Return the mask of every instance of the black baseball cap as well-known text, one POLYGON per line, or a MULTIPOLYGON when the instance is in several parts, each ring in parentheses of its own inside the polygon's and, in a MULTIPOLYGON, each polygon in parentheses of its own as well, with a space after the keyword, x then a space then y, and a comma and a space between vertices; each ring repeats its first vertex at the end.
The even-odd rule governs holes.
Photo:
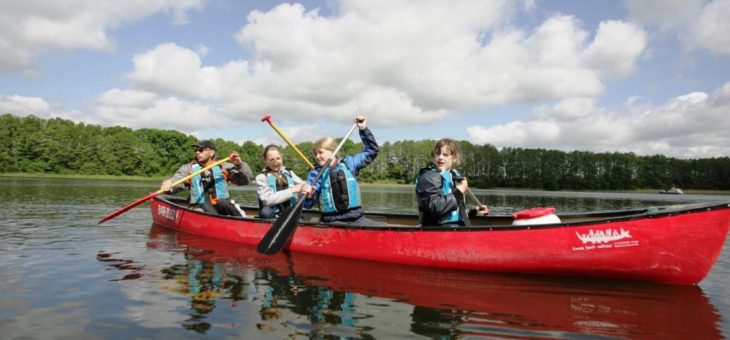
POLYGON ((201 140, 195 144, 191 145, 196 148, 209 148, 214 150, 216 149, 215 145, 212 141, 208 140, 201 140))

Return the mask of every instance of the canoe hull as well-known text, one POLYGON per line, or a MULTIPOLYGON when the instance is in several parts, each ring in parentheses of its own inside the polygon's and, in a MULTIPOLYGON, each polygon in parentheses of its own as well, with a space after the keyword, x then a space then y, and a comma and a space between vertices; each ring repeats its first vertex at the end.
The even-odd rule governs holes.
MULTIPOLYGON (((578 333, 596 337, 624 338, 628 337, 720 339, 722 335, 717 327, 723 320, 699 287, 689 286, 647 284, 641 281, 623 281, 568 277, 540 277, 521 275, 506 275, 471 271, 453 270, 383 263, 301 253, 281 253, 271 256, 258 253, 256 247, 228 242, 153 226, 150 230, 150 248, 176 253, 185 253, 187 261, 205 261, 221 264, 222 274, 250 278, 252 287, 257 285, 259 275, 247 276, 247 268, 272 271, 268 285, 276 287, 270 295, 267 288, 255 296, 263 301, 276 295, 278 301, 289 301, 284 308, 303 310, 302 301, 313 301, 316 297, 301 299, 302 285, 319 288, 310 291, 320 292, 320 288, 326 287, 340 294, 356 293, 414 305, 413 323, 434 323, 433 317, 419 319, 417 310, 421 307, 437 310, 448 319, 438 319, 439 323, 450 324, 455 334, 470 328, 469 337, 505 338, 518 333, 543 338, 553 338, 556 330, 564 337, 578 333), (509 329, 508 333, 500 331, 500 325, 509 329)), ((325 294, 332 305, 320 304, 321 309, 347 308, 338 298, 325 294)), ((361 300, 352 306, 367 306, 368 300, 361 300)))
MULTIPOLYGON (((697 284, 710 271, 721 251, 730 227, 730 208, 726 205, 640 217, 546 226, 527 226, 506 228, 430 229, 403 226, 381 227, 358 227, 336 226, 314 223, 299 225, 286 249, 295 252, 422 266, 494 272, 514 272, 645 280, 673 284, 697 284)), ((271 221, 213 216, 187 209, 156 197, 151 203, 154 224, 190 233, 243 244, 256 245, 270 227, 271 221)))

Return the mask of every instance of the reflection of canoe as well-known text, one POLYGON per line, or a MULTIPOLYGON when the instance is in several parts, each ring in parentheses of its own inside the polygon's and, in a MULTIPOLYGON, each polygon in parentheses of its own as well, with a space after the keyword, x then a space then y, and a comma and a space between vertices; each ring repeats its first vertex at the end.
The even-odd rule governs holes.
MULTIPOLYGON (((474 219, 472 228, 421 228, 414 225, 415 217, 408 215, 382 214, 368 215, 374 219, 390 223, 386 226, 358 227, 316 223, 312 213, 304 213, 303 220, 286 247, 292 251, 358 259, 434 267, 497 272, 515 272, 646 280, 676 284, 694 284, 703 279, 712 267, 720 253, 730 226, 730 206, 725 203, 707 203, 690 205, 586 214, 559 215, 563 223, 546 225, 512 225, 512 216, 498 216, 474 219)), ((214 216, 191 210, 166 198, 157 196, 151 201, 151 208, 154 222, 159 225, 191 233, 248 245, 256 245, 271 226, 271 220, 214 216)))
MULTIPOLYGON (((503 275, 372 262, 301 253, 281 254, 270 256, 258 254, 254 247, 153 227, 151 234, 151 245, 198 255, 194 259, 229 264, 226 268, 252 267, 272 270, 279 275, 301 279, 306 285, 406 302, 419 308, 438 309, 442 317, 451 319, 457 330, 479 336, 505 336, 522 331, 524 336, 537 338, 570 337, 576 333, 627 338, 720 338, 717 326, 720 317, 698 287, 657 285, 622 281, 610 281, 591 279, 562 279, 503 275)), ((419 313, 413 310, 414 325, 422 322, 415 319, 419 313)))

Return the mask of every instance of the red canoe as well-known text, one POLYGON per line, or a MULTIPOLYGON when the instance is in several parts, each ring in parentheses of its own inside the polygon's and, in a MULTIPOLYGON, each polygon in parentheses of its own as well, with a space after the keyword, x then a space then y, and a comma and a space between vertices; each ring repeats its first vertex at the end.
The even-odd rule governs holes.
MULTIPOLYGON (((300 283, 315 287, 327 287, 339 292, 348 292, 405 302, 417 306, 436 309, 444 320, 440 327, 453 327, 452 335, 465 333, 465 337, 510 338, 520 337, 539 338, 602 336, 624 338, 682 338, 709 339, 722 338, 717 326, 721 321, 720 316, 698 286, 655 285, 639 282, 551 277, 538 278, 519 275, 503 275, 372 262, 300 253, 265 255, 257 253, 255 247, 227 242, 153 226, 150 231, 149 248, 192 254, 196 260, 225 264, 224 275, 246 277, 245 268, 267 269, 279 276, 288 278, 284 281, 292 286, 278 286, 278 299, 290 299, 279 308, 305 310, 289 292, 294 295, 300 283)), ((415 323, 434 320, 417 320, 418 311, 416 307, 411 314, 415 323)), ((358 306, 367 306, 366 302, 360 301, 358 306)), ((250 282, 254 286, 260 283, 250 282)))
MULTIPOLYGON (((558 215, 560 223, 544 224, 516 223, 512 216, 492 216, 474 219, 472 227, 450 228, 417 227, 415 216, 394 214, 367 214, 370 218, 388 224, 384 226, 350 226, 319 223, 317 212, 306 212, 286 249, 295 252, 413 265, 492 272, 513 272, 644 280, 673 284, 696 284, 707 275, 721 252, 730 227, 730 203, 703 203, 687 205, 582 214, 558 215)), ((237 218, 211 215, 189 209, 184 201, 173 197, 157 196, 150 202, 154 224, 190 233, 247 245, 257 245, 273 221, 254 218, 237 218)), ((250 217, 256 211, 248 209, 250 217)))

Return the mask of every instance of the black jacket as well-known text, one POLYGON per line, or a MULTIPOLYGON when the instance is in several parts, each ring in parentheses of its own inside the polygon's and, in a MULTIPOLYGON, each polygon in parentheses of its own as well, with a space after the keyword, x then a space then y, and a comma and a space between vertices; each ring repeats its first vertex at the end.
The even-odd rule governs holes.
POLYGON ((463 193, 452 186, 452 193, 444 195, 442 191, 442 178, 439 172, 432 170, 436 167, 432 164, 424 168, 420 169, 416 189, 416 194, 418 202, 420 223, 424 226, 438 226, 443 225, 442 221, 454 210, 459 209, 464 224, 469 224, 468 210, 466 207, 463 193))

